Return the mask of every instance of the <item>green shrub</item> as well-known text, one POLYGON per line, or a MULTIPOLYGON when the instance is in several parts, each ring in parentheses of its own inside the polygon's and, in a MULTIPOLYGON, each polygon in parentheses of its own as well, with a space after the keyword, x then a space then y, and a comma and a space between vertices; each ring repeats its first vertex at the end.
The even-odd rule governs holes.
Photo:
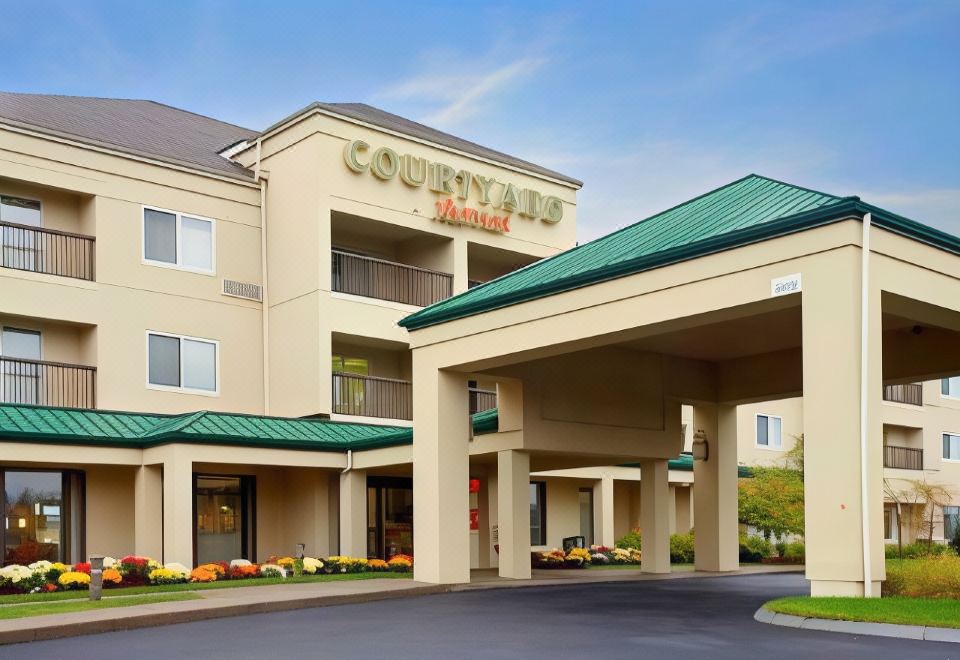
POLYGON ((899 546, 895 544, 885 545, 885 557, 892 558, 915 559, 940 556, 949 552, 949 546, 937 543, 930 544, 921 541, 907 544, 902 547, 902 558, 899 546))
POLYGON ((953 537, 950 541, 949 544, 957 555, 960 556, 960 525, 955 525, 953 537))
POLYGON ((672 563, 693 563, 695 558, 694 551, 694 536, 692 532, 685 534, 674 534, 670 536, 670 555, 672 563))
POLYGON ((773 547, 769 541, 759 536, 742 535, 739 538, 739 561, 746 563, 755 563, 760 561, 773 555, 773 547))
POLYGON ((792 542, 786 544, 783 552, 781 556, 787 561, 790 562, 803 563, 805 560, 805 546, 803 542, 792 542))
POLYGON ((900 596, 930 598, 945 598, 960 599, 960 558, 952 554, 942 554, 941 556, 904 560, 892 560, 887 562, 887 577, 883 584, 882 590, 884 596, 900 596))
POLYGON ((615 541, 615 547, 620 548, 642 550, 641 545, 641 535, 639 530, 634 529, 619 539, 615 541))

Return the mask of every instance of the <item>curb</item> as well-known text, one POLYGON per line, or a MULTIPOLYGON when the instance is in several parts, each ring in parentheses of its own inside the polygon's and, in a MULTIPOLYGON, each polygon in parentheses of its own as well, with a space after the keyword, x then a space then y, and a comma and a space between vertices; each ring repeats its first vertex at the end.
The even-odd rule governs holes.
POLYGON ((887 637, 912 640, 960 643, 960 629, 925 626, 851 621, 804 617, 778 613, 761 606, 754 614, 754 620, 762 623, 802 629, 844 633, 860 635, 887 637))
MULTIPOLYGON (((451 591, 449 585, 428 585, 388 591, 352 594, 301 597, 275 601, 247 603, 167 612, 152 611, 94 621, 62 624, 50 620, 40 625, 26 626, 16 630, 0 631, 0 645, 4 645, 55 639, 184 623, 236 616, 369 602, 414 596, 444 593, 451 591)), ((210 603, 212 601, 185 601, 210 603)))

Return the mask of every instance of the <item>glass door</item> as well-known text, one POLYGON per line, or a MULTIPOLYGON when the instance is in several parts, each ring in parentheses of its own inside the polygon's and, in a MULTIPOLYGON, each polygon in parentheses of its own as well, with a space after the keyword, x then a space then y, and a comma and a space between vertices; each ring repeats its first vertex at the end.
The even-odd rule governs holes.
POLYGON ((8 470, 2 473, 4 503, 4 552, 3 563, 25 565, 41 560, 62 561, 65 556, 64 542, 65 538, 63 508, 63 472, 24 471, 8 470))
POLYGON ((196 527, 195 531, 197 564, 231 560, 241 558, 253 561, 252 550, 252 522, 251 517, 252 477, 217 475, 195 475, 195 507, 196 527))
POLYGON ((412 480, 407 478, 380 477, 368 479, 368 556, 387 560, 399 554, 413 555, 413 499, 412 480))
POLYGON ((40 365, 21 360, 36 361, 41 360, 41 332, 5 327, 0 330, 0 403, 41 404, 41 382, 40 365))

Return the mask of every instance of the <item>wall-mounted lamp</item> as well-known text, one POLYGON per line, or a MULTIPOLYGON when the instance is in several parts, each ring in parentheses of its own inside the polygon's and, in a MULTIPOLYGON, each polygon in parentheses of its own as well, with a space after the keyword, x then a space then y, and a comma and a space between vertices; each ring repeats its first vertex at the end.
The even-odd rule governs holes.
POLYGON ((701 428, 694 434, 692 446, 692 456, 694 461, 707 461, 709 456, 709 446, 706 434, 701 428))

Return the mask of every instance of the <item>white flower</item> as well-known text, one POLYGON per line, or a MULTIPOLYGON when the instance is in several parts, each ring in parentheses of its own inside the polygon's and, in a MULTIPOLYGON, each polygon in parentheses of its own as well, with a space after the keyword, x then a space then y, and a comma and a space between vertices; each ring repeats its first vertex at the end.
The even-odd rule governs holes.
POLYGON ((117 560, 113 557, 105 556, 103 559, 103 568, 111 568, 116 564, 117 560))
POLYGON ((174 562, 170 562, 172 563, 165 564, 164 568, 179 574, 180 577, 188 577, 190 574, 190 570, 182 564, 174 562))
POLYGON ((248 560, 240 558, 241 559, 234 559, 230 561, 230 566, 231 568, 243 566, 249 566, 253 564, 248 560))
POLYGON ((0 568, 0 578, 6 579, 15 584, 19 582, 23 579, 30 578, 33 574, 33 570, 27 566, 13 564, 2 568, 0 568))
POLYGON ((275 571, 280 574, 281 577, 286 578, 286 570, 282 567, 276 564, 264 564, 260 566, 260 571, 262 575, 264 572, 275 571))
POLYGON ((28 568, 32 571, 38 573, 46 573, 52 567, 52 563, 46 560, 39 560, 28 565, 28 568))
POLYGON ((303 557, 303 569, 305 573, 311 574, 315 574, 318 570, 322 569, 324 565, 322 561, 316 558, 310 557, 303 557))

